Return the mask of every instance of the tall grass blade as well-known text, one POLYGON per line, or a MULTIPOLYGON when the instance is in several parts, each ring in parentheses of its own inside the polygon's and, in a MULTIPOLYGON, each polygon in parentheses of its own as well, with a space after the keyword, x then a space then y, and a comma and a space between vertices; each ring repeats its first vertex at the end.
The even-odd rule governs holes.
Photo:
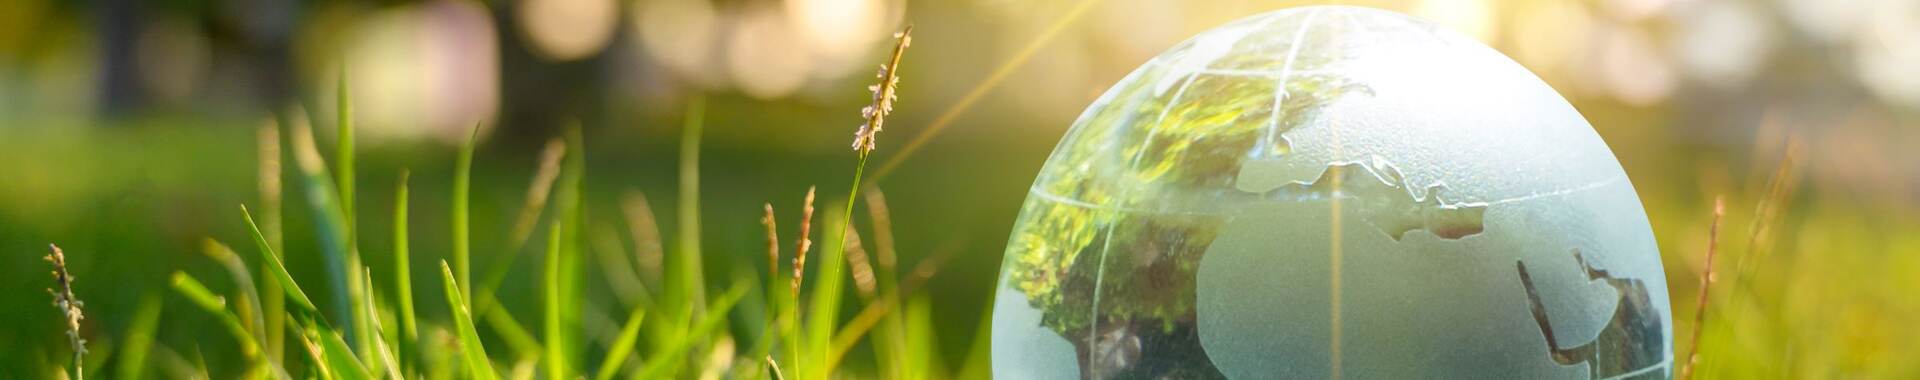
MULTIPOLYGON (((375 372, 385 372, 388 379, 402 379, 406 378, 401 374, 401 365, 393 350, 386 340, 377 338, 386 335, 386 331, 378 318, 371 318, 369 322, 370 334, 377 339, 372 339, 375 351, 365 355, 372 356, 379 370, 375 372)), ((368 267, 363 267, 364 289, 375 289, 372 282, 372 269, 368 267)), ((366 308, 370 310, 377 310, 377 295, 370 291, 364 299, 366 308)))
MULTIPOLYGON (((493 327, 495 332, 505 341, 516 357, 538 359, 545 353, 543 347, 533 335, 504 308, 486 308, 480 316, 485 322, 493 327)), ((498 300, 481 299, 477 302, 498 304, 498 300)), ((479 297, 493 297, 493 295, 484 292, 479 294, 479 297)))
POLYGON ((317 308, 300 288, 285 268, 283 262, 261 233, 251 214, 243 204, 240 208, 250 232, 262 256, 263 265, 268 268, 273 281, 277 283, 287 298, 292 299, 301 310, 308 313, 317 313, 317 308))
POLYGON ((231 248, 213 239, 205 239, 203 245, 203 252, 219 264, 229 273, 237 287, 240 296, 234 311, 250 334, 257 336, 265 336, 264 323, 259 306, 261 297, 257 292, 255 282, 246 265, 231 248))
POLYGON ((679 161, 679 203, 678 207, 679 245, 675 258, 678 263, 676 270, 670 271, 669 275, 678 279, 677 284, 672 290, 677 291, 684 301, 697 305, 704 302, 704 275, 701 254, 700 197, 700 184, 699 163, 701 142, 704 124, 705 98, 695 97, 689 100, 683 131, 679 161))
POLYGON ((449 265, 444 260, 442 264, 445 293, 454 319, 458 341, 470 378, 491 380, 497 378, 486 355, 485 350, 475 328, 466 300, 460 294, 460 288, 449 265))
POLYGON ((666 268, 662 273, 663 283, 661 296, 656 310, 660 311, 656 321, 646 327, 652 352, 657 354, 652 362, 668 361, 685 362, 683 357, 658 356, 658 353, 673 350, 673 345, 684 340, 691 327, 705 312, 706 297, 701 245, 699 163, 701 142, 704 125, 705 100, 696 96, 688 100, 680 147, 677 210, 677 243, 672 253, 662 258, 666 268))
POLYGON ((978 319, 978 324, 974 331, 974 338, 969 347, 967 355, 954 379, 963 380, 988 380, 992 379, 991 362, 992 308, 986 308, 978 319))
POLYGON ((451 214, 451 225, 453 266, 457 281, 461 286, 460 290, 463 296, 472 297, 470 270, 470 221, 469 216, 472 161, 476 149, 479 124, 476 123, 469 132, 469 136, 460 148, 456 162, 453 187, 451 214))
POLYGON ((191 276, 183 272, 175 272, 172 277, 172 287, 193 304, 215 317, 229 332, 234 337, 241 348, 243 354, 260 368, 264 368, 264 361, 259 359, 260 349, 252 334, 244 327, 237 316, 227 310, 224 298, 216 295, 191 276))
POLYGON ((374 379, 373 375, 357 357, 344 340, 340 332, 317 324, 309 324, 307 328, 308 339, 314 341, 319 347, 320 364, 336 379, 347 380, 353 380, 374 379))
MULTIPOLYGON (((899 305, 899 289, 898 260, 894 242, 890 211, 884 192, 877 186, 869 184, 862 191, 873 233, 877 265, 875 272, 877 292, 881 298, 876 301, 888 305, 899 305)), ((885 313, 880 318, 870 340, 874 349, 878 368, 889 378, 899 378, 905 375, 902 367, 905 354, 904 325, 898 313, 885 313)))
POLYGON ((548 354, 547 367, 550 379, 565 379, 575 377, 575 348, 578 344, 582 310, 581 249, 578 243, 582 224, 581 193, 585 161, 584 138, 577 124, 566 131, 567 151, 555 198, 556 213, 547 253, 549 266, 547 340, 545 347, 548 354))
POLYGON ((314 143, 313 132, 304 121, 296 119, 295 130, 291 135, 308 205, 314 218, 316 238, 321 244, 333 302, 329 306, 329 314, 334 320, 352 321, 358 318, 351 289, 356 288, 350 277, 356 277, 351 269, 351 246, 349 242, 347 217, 336 192, 338 188, 334 187, 325 162, 314 143))
POLYGON ((834 363, 829 360, 831 345, 839 321, 838 314, 843 296, 846 277, 846 261, 843 257, 846 227, 852 225, 844 222, 846 214, 828 210, 823 219, 827 227, 822 231, 825 236, 843 236, 839 239, 827 240, 828 244, 820 249, 819 267, 815 275, 813 292, 807 301, 809 309, 804 319, 806 325, 805 340, 805 351, 807 363, 803 366, 808 372, 796 375, 804 378, 817 379, 827 378, 833 373, 834 363))
POLYGON ((621 246, 619 235, 611 226, 599 225, 593 235, 594 246, 582 254, 590 254, 595 258, 610 292, 614 295, 621 305, 631 307, 651 308, 654 304, 647 281, 640 276, 634 263, 627 257, 628 251, 621 246))
POLYGON ((551 227, 545 263, 544 306, 545 315, 544 332, 546 340, 543 344, 545 348, 545 365, 549 379, 570 379, 566 349, 568 344, 563 327, 562 308, 568 306, 563 304, 562 296, 564 292, 562 283, 561 254, 560 250, 562 231, 560 224, 556 224, 551 227))
POLYGON ((351 99, 349 92, 347 68, 344 64, 340 66, 336 92, 336 130, 337 134, 336 147, 336 166, 341 208, 345 213, 348 226, 349 240, 353 240, 355 199, 355 141, 351 99))
POLYGON ((904 366, 908 371, 901 379, 910 380, 928 379, 947 371, 942 360, 936 333, 932 318, 931 298, 923 294, 911 298, 902 313, 906 323, 906 337, 907 345, 904 356, 907 360, 904 366))
POLYGON ((156 294, 150 292, 141 297, 130 326, 126 331, 118 359, 117 378, 124 380, 139 379, 143 377, 148 353, 153 344, 163 306, 161 298, 156 294))
POLYGON ((656 352, 653 358, 632 378, 639 379, 657 379, 670 377, 686 363, 684 357, 690 349, 704 337, 712 334, 714 329, 720 326, 726 321, 728 311, 747 293, 749 281, 739 281, 712 303, 706 314, 683 335, 678 339, 665 345, 666 349, 656 352))
POLYGON ((606 380, 611 379, 630 357, 639 334, 639 329, 644 319, 646 309, 642 307, 635 307, 613 343, 608 349, 607 355, 595 376, 595 380, 606 380))
POLYGON ((534 176, 528 187, 522 207, 517 213, 510 231, 508 247, 516 253, 531 239, 540 215, 546 208, 547 203, 554 195, 554 190, 559 184, 564 165, 563 161, 574 155, 570 154, 568 141, 562 138, 553 138, 546 143, 540 155, 534 176))
POLYGON ((561 160, 566 157, 567 146, 563 139, 554 139, 549 141, 540 158, 537 170, 528 188, 527 196, 517 216, 505 250, 508 254, 502 257, 485 272, 478 285, 478 293, 471 295, 475 314, 489 315, 495 298, 491 296, 504 282, 515 264, 517 256, 529 238, 541 212, 546 209, 547 201, 552 195, 555 184, 560 181, 562 164, 561 160))
MULTIPOLYGON (((273 246, 283 245, 282 210, 282 146, 280 130, 276 118, 268 118, 258 131, 259 159, 258 185, 263 214, 262 221, 267 241, 273 246)), ((282 291, 278 282, 270 278, 260 282, 259 294, 266 295, 260 300, 264 322, 263 348, 266 352, 269 361, 278 366, 282 366, 286 317, 285 298, 280 296, 282 291)), ((269 272, 264 261, 259 264, 260 274, 269 272)))
POLYGON ((395 288, 397 300, 396 305, 399 310, 400 333, 398 363, 404 373, 413 373, 417 365, 416 351, 414 347, 418 338, 418 330, 414 306, 413 293, 411 289, 409 239, 409 173, 402 171, 395 197, 394 224, 394 258, 395 288))
POLYGON ((336 162, 338 191, 345 234, 345 257, 347 272, 347 298, 351 315, 351 325, 346 334, 357 348, 356 353, 371 354, 373 350, 372 340, 377 339, 369 331, 370 320, 374 317, 363 301, 371 290, 361 287, 366 283, 360 277, 364 272, 357 269, 364 267, 358 252, 359 233, 357 225, 356 180, 356 155, 353 117, 347 65, 341 64, 336 93, 336 131, 338 135, 336 142, 336 162))

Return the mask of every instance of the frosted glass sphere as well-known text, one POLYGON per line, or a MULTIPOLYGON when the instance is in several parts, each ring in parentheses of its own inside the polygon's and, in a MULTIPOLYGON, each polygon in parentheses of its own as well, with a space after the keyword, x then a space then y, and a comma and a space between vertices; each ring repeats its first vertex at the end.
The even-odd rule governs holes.
POLYGON ((993 370, 999 378, 1666 378, 1672 373, 1671 313, 1660 255, 1641 204, 1618 161, 1584 118, 1541 79, 1493 49, 1428 22, 1385 11, 1352 7, 1314 7, 1283 10, 1246 18, 1202 33, 1145 63, 1106 92, 1078 118, 1038 175, 1011 235, 1002 270, 993 319, 993 370))

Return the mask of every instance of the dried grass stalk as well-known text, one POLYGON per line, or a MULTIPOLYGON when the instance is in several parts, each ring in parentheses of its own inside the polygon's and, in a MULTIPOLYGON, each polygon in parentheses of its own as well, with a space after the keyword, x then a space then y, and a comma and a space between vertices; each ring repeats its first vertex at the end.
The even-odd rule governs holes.
POLYGON ((518 248, 530 238, 541 211, 544 207, 560 174, 561 159, 566 155, 566 143, 560 138, 554 138, 545 145, 541 154, 538 168, 532 182, 529 186, 523 206, 518 212, 511 236, 513 240, 511 247, 518 248))
POLYGON ((637 259, 643 278, 656 283, 662 275, 663 255, 663 248, 657 221, 645 194, 637 190, 631 190, 623 196, 621 202, 623 212, 628 222, 631 236, 634 242, 637 259))
POLYGON ((764 203, 764 214, 761 221, 766 231, 768 267, 769 275, 769 282, 773 279, 777 278, 778 260, 779 256, 778 251, 778 246, 779 242, 777 234, 777 228, 774 209, 771 203, 764 203))
POLYGON ((1713 265, 1718 248, 1719 227, 1724 214, 1724 197, 1716 197, 1710 227, 1708 245, 1697 297, 1696 312, 1694 322, 1694 330, 1691 337, 1690 349, 1685 365, 1681 370, 1679 379, 1691 379, 1699 358, 1699 350, 1700 338, 1705 327, 1704 322, 1708 309, 1711 284, 1716 280, 1713 265))

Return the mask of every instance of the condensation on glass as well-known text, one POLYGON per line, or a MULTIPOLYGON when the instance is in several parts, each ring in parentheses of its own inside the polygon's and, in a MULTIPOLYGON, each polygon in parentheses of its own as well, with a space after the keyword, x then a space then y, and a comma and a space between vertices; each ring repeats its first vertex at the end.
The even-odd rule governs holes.
POLYGON ((1287 9, 1242 19, 1198 35, 1147 62, 1090 105, 1059 144, 1032 187, 1006 251, 993 319, 994 372, 1000 378, 1665 378, 1671 375, 1671 313, 1658 251, 1641 204, 1618 162, 1589 124, 1556 92, 1518 64, 1478 42, 1405 15, 1351 6, 1287 9))

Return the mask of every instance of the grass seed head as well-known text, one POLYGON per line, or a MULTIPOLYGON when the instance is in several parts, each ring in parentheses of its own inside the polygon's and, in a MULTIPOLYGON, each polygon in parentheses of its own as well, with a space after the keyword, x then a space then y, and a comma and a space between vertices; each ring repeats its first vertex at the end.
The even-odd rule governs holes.
POLYGON ((50 244, 51 253, 44 258, 54 266, 53 274, 58 289, 47 289, 54 297, 54 305, 61 310, 65 320, 66 334, 72 347, 73 355, 73 364, 76 379, 83 378, 82 373, 83 356, 86 352, 86 341, 80 337, 80 321, 85 318, 82 310, 83 302, 77 299, 73 293, 72 286, 73 278, 66 266, 63 251, 56 245, 50 244))
POLYGON ((816 187, 810 187, 803 204, 803 214, 800 226, 800 233, 793 270, 793 276, 791 284, 791 291, 796 300, 803 280, 803 276, 807 254, 811 247, 812 243, 810 239, 810 229, 813 216, 816 187))
POLYGON ((769 279, 777 278, 778 258, 778 240, 774 209, 771 203, 764 203, 764 214, 761 222, 765 226, 767 242, 767 255, 769 266, 769 279))
POLYGON ((885 117, 892 112, 894 104, 897 100, 897 89, 900 78, 898 71, 899 64, 906 48, 910 45, 912 26, 908 25, 905 29, 893 35, 897 42, 887 63, 881 65, 876 76, 880 83, 868 86, 872 96, 872 103, 862 109, 862 116, 865 121, 856 132, 852 147, 863 156, 875 149, 875 137, 883 128, 885 117))

